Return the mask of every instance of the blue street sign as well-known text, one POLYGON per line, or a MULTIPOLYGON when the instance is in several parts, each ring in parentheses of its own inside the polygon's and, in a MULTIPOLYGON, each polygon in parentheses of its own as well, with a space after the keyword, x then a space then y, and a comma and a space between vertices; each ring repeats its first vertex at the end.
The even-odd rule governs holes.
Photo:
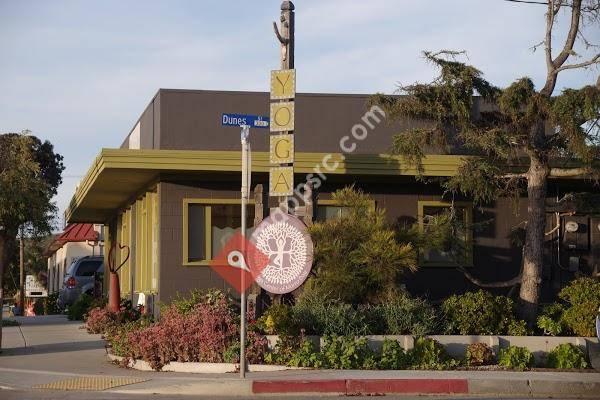
POLYGON ((229 114, 223 113, 221 121, 222 126, 234 126, 247 125, 253 128, 269 128, 269 117, 263 116, 252 115, 236 114, 229 114))

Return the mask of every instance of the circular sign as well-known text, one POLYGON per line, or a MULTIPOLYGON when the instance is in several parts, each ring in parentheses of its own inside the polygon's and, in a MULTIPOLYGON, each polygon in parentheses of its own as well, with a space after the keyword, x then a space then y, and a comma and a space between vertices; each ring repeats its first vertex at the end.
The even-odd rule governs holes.
POLYGON ((313 243, 303 222, 296 217, 282 213, 275 213, 262 221, 252 234, 251 241, 260 253, 268 257, 268 263, 262 270, 255 280, 260 287, 271 293, 278 294, 290 293, 304 283, 312 267, 313 255, 313 243))

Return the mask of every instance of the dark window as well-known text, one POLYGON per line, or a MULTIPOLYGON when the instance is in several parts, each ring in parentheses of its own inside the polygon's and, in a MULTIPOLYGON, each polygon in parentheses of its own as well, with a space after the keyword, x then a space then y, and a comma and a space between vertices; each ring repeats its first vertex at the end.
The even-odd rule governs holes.
POLYGON ((423 264, 446 265, 464 264, 468 262, 468 256, 471 251, 472 244, 467 231, 470 217, 470 209, 465 207, 456 206, 453 208, 450 206, 423 206, 423 223, 425 235, 429 229, 435 229, 434 219, 438 218, 444 221, 448 220, 453 222, 447 222, 452 230, 452 237, 459 239, 460 245, 457 242, 453 247, 451 242, 449 241, 447 246, 442 248, 423 248, 421 255, 423 264))
POLYGON ((101 261, 82 261, 79 265, 78 269, 77 270, 77 276, 93 276, 96 271, 98 270, 102 263, 101 261))
MULTIPOLYGON (((241 206, 238 204, 213 204, 211 207, 211 258, 217 255, 229 240, 241 226, 241 206)), ((250 235, 253 230, 252 228, 254 216, 254 207, 250 205, 247 209, 247 227, 251 228, 247 230, 246 235, 250 235)))
POLYGON ((193 204, 189 204, 188 213, 188 261, 191 262, 206 260, 206 207, 203 205, 193 204))
POLYGON ((316 210, 315 221, 322 222, 331 219, 340 217, 347 214, 348 210, 347 207, 334 205, 317 205, 316 210))
MULTIPOLYGON (((188 204, 187 223, 187 260, 184 262, 197 262, 209 260, 218 254, 227 242, 241 226, 241 209, 239 204, 196 204, 192 203, 188 204)), ((251 228, 247 230, 247 235, 251 234, 254 216, 254 207, 250 205, 247 209, 247 226, 251 228)))

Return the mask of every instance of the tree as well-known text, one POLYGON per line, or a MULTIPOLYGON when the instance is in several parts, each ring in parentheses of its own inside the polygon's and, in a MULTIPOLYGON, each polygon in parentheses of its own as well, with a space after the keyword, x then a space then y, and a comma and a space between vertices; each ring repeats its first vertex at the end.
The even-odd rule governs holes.
POLYGON ((352 187, 348 187, 334 193, 333 198, 340 205, 340 216, 315 223, 308 229, 315 244, 313 274, 304 288, 308 290, 318 290, 336 299, 355 304, 367 301, 379 301, 388 291, 396 289, 399 278, 404 271, 414 271, 416 267, 416 252, 412 244, 399 242, 395 230, 385 222, 385 211, 376 209, 373 202, 368 196, 352 187))
POLYGON ((488 203, 502 196, 520 196, 527 192, 528 212, 521 275, 516 278, 520 283, 521 315, 532 325, 535 320, 540 293, 544 238, 547 183, 550 178, 583 176, 598 179, 600 152, 600 78, 596 86, 588 86, 578 89, 565 89, 558 95, 554 93, 558 76, 563 71, 587 67, 600 63, 600 53, 586 61, 568 64, 568 60, 577 57, 574 48, 577 38, 591 47, 583 35, 583 28, 589 25, 596 29, 600 18, 600 0, 548 0, 545 37, 543 43, 546 61, 546 79, 543 87, 537 91, 531 79, 523 77, 504 89, 497 88, 484 79, 481 71, 458 60, 462 52, 444 51, 437 53, 425 52, 425 58, 440 70, 439 77, 430 83, 401 86, 399 92, 402 96, 375 95, 370 101, 383 107, 391 119, 412 118, 431 121, 429 126, 405 131, 394 136, 393 150, 422 171, 421 163, 428 150, 461 146, 471 151, 472 157, 465 157, 456 176, 442 181, 442 186, 450 192, 471 196, 476 204, 488 203), (570 14, 569 32, 558 55, 554 56, 553 30, 560 11, 570 14), (481 111, 474 111, 476 101, 481 111))
MULTIPOLYGON (((43 142, 34 136, 29 135, 28 130, 20 134, 11 133, 0 135, 0 299, 4 299, 3 280, 10 254, 10 249, 14 246, 19 229, 23 228, 31 235, 37 236, 51 231, 57 208, 51 200, 56 193, 58 187, 62 181, 61 175, 64 168, 62 155, 54 153, 53 145, 47 141, 43 142)), ((0 327, 0 349, 2 336, 0 327)))

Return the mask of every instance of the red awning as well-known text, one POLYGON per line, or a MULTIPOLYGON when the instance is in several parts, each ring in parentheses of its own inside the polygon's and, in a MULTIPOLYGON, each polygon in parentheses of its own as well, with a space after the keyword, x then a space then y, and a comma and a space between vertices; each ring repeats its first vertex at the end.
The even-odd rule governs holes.
POLYGON ((73 224, 69 224, 62 233, 53 240, 45 251, 45 255, 48 256, 52 254, 62 247, 66 242, 73 242, 94 241, 98 240, 98 232, 94 231, 94 224, 78 223, 73 224))

